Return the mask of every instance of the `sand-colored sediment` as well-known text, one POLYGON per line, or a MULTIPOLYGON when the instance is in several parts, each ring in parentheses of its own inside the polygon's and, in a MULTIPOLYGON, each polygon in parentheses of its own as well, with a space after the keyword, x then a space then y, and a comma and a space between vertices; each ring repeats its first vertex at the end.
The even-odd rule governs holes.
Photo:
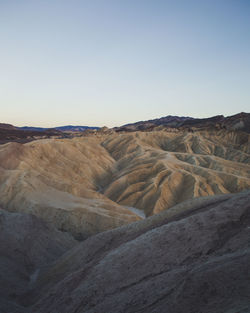
POLYGON ((250 187, 250 136, 244 133, 223 131, 181 132, 152 131, 146 132, 100 134, 71 139, 50 139, 34 141, 26 144, 12 143, 5 144, 0 146, 0 205, 5 209, 15 211, 32 213, 55 225, 59 229, 73 233, 76 238, 84 238, 101 231, 120 226, 143 218, 141 214, 136 214, 136 210, 129 210, 130 207, 142 210, 148 216, 165 210, 180 202, 194 197, 237 192, 250 187))

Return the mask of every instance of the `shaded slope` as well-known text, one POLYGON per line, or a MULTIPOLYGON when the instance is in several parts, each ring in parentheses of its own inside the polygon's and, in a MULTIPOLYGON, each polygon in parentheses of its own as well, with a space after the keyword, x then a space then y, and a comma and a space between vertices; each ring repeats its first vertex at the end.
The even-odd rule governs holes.
POLYGON ((28 214, 14 213, 10 213, 0 209, 0 266, 1 270, 0 275, 0 303, 1 313, 6 312, 15 312, 19 307, 18 303, 20 300, 19 296, 27 289, 38 274, 41 268, 55 260, 66 251, 74 246, 76 242, 69 234, 60 232, 53 228, 34 216, 28 214))
POLYGON ((250 308, 250 288, 248 275, 250 258, 249 230, 250 222, 250 192, 234 195, 227 195, 194 200, 184 203, 151 218, 89 238, 55 262, 52 268, 39 277, 34 286, 35 294, 42 290, 43 295, 40 301, 32 306, 32 312, 58 312, 62 313, 99 312, 159 312, 191 312, 219 312, 247 312, 250 308), (42 286, 51 286, 47 293, 42 286), (68 276, 61 276, 60 271, 68 276))

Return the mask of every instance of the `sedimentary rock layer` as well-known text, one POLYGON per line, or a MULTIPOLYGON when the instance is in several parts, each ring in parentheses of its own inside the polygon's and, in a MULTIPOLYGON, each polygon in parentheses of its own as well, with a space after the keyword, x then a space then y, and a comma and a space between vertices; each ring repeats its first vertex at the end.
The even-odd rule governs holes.
POLYGON ((72 139, 55 139, 39 140, 24 144, 16 143, 10 143, 0 146, 0 205, 5 209, 21 212, 32 213, 48 222, 53 223, 58 229, 71 232, 76 238, 85 238, 96 233, 123 225, 163 211, 185 200, 201 196, 238 192, 250 188, 250 137, 247 133, 222 131, 214 131, 190 132, 185 131, 171 132, 162 131, 123 133, 98 134, 72 139))

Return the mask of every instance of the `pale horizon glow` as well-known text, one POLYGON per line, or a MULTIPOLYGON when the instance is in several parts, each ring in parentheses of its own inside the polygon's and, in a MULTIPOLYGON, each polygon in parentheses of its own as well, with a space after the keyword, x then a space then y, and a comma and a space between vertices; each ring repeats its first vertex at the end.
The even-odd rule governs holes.
POLYGON ((203 118, 221 114, 227 116, 242 112, 249 112, 250 104, 250 2, 245 0, 203 0, 178 1, 162 0, 86 0, 4 1, 0 0, 0 93, 1 115, 0 123, 8 123, 19 126, 53 127, 67 125, 105 126, 112 127, 143 120, 158 118, 169 115, 188 116, 203 118))

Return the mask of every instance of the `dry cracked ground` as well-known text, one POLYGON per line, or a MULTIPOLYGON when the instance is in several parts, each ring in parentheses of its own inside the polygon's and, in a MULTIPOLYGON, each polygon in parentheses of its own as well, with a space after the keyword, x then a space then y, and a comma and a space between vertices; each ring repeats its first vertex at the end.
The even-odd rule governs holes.
POLYGON ((101 313, 135 312, 242 313, 250 312, 250 239, 250 165, 250 137, 247 133, 222 131, 173 132, 159 131, 126 133, 100 134, 77 138, 38 140, 24 144, 8 143, 0 146, 0 265, 0 313, 78 313, 82 312, 101 313))

